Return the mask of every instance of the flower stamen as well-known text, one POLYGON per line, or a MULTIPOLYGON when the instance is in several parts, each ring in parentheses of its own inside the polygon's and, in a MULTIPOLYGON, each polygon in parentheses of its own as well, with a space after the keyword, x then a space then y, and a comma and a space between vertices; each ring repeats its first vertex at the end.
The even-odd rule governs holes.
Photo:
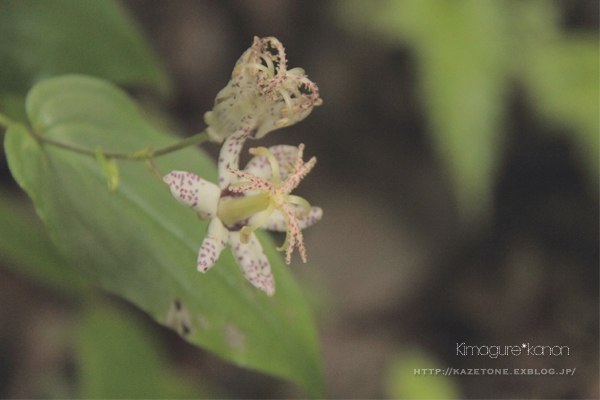
POLYGON ((281 87, 276 91, 278 91, 284 100, 287 106, 287 108, 290 114, 292 114, 294 110, 292 100, 289 94, 286 89, 281 87))
POLYGON ((280 182, 281 175, 280 174, 279 164, 271 151, 264 147, 259 147, 255 148, 250 148, 249 153, 255 156, 266 156, 270 164, 272 173, 271 172, 272 177, 271 182, 274 186, 279 186, 280 182))
POLYGON ((305 199, 299 196, 291 195, 287 195, 286 197, 287 203, 294 204, 295 204, 303 208, 304 210, 303 212, 299 213, 301 217, 306 217, 310 213, 311 207, 310 203, 305 199))
POLYGON ((248 63, 243 66, 243 67, 249 70, 252 75, 256 74, 256 71, 253 70, 259 70, 264 72, 268 74, 270 73, 270 70, 265 66, 261 64, 255 63, 248 63))
POLYGON ((261 57, 265 62, 267 65, 267 69, 266 71, 269 76, 269 78, 273 77, 275 74, 275 68, 273 63, 271 59, 263 55, 261 57))
POLYGON ((286 263, 291 263, 291 255, 294 247, 298 247, 302 260, 306 263, 306 252, 303 242, 303 236, 298 221, 298 216, 307 217, 311 209, 310 204, 304 198, 289 194, 310 171, 316 162, 316 157, 311 158, 306 164, 302 159, 304 145, 300 144, 297 149, 295 161, 288 172, 287 177, 281 182, 281 173, 279 163, 271 151, 265 147, 250 148, 250 153, 256 156, 265 156, 269 162, 271 169, 271 182, 244 171, 230 168, 228 171, 245 180, 228 186, 230 191, 235 192, 257 191, 266 194, 269 205, 252 225, 243 227, 240 233, 241 242, 249 240, 250 234, 256 229, 264 224, 275 210, 279 210, 285 223, 286 229, 286 237, 283 245, 276 249, 280 251, 286 250, 286 263), (292 205, 304 208, 303 212, 298 212, 292 205))

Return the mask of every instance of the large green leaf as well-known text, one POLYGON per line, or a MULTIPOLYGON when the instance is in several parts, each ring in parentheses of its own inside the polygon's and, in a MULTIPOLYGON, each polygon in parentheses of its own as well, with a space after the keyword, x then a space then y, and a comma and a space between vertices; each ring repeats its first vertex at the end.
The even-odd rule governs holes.
POLYGON ((26 93, 34 83, 41 79, 56 75, 71 73, 81 73, 96 76, 122 84, 142 84, 149 85, 166 93, 171 83, 133 23, 113 0, 82 1, 78 0, 0 0, 0 90, 26 93))
MULTIPOLYGON (((176 398, 207 398, 207 393, 200 393, 200 389, 191 385, 189 381, 178 375, 176 370, 164 352, 161 344, 144 323, 129 310, 124 310, 106 302, 97 301, 93 299, 86 307, 76 329, 75 354, 79 371, 78 375, 81 398, 90 399, 126 399, 157 398, 161 399, 176 398)), ((201 380, 195 378, 195 383, 201 380)))
MULTIPOLYGON (((5 146, 10 168, 15 178, 30 196, 58 248, 87 278, 101 287, 134 303, 161 323, 174 328, 188 340, 236 363, 295 381, 317 396, 323 394, 322 370, 317 339, 310 311, 302 294, 267 235, 259 235, 272 266, 277 288, 276 296, 270 298, 246 282, 228 249, 223 252, 216 266, 204 275, 196 271, 196 256, 208 224, 197 219, 193 211, 179 205, 162 182, 146 170, 142 162, 119 162, 120 182, 118 190, 110 195, 105 178, 95 159, 49 146, 41 146, 20 124, 12 124, 6 133, 5 146)), ((32 89, 27 98, 27 112, 34 130, 49 137, 94 149, 99 145, 106 151, 136 151, 150 144, 157 147, 173 143, 175 139, 157 130, 147 123, 135 105, 122 91, 107 82, 83 76, 66 76, 43 81, 32 89)), ((192 171, 209 180, 216 181, 216 167, 205 154, 192 148, 156 159, 157 166, 164 172, 175 170, 192 171)))

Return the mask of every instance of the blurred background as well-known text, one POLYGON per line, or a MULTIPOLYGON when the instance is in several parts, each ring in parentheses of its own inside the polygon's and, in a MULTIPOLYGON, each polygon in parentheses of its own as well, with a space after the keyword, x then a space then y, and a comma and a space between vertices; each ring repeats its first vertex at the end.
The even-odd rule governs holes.
MULTIPOLYGON (((599 398, 598 333, 599 327, 598 132, 598 1, 589 0, 555 1, 412 0, 346 1, 246 0, 177 1, 125 0, 119 4, 137 22, 175 82, 174 94, 165 101, 138 87, 131 90, 143 104, 167 110, 176 131, 186 136, 204 130, 203 113, 212 108, 216 93, 227 84, 235 61, 251 45, 253 37, 275 36, 284 44, 290 67, 302 67, 318 86, 324 102, 304 122, 269 134, 259 145, 306 143, 306 157, 317 156, 318 164, 296 193, 324 209, 324 220, 304 233, 310 262, 290 265, 314 307, 320 332, 329 398, 599 398), (574 376, 470 376, 442 377, 415 375, 414 369, 444 368, 577 368, 574 376), (476 345, 532 345, 569 346, 569 356, 482 357, 457 355, 457 344, 476 345)), ((73 323, 78 305, 42 289, 6 267, 0 270, 0 396, 5 397, 69 397, 78 370, 69 353, 68 326, 73 323)), ((192 346, 132 309, 127 311, 158 339, 173 370, 206 391, 208 397, 263 398, 304 396, 295 386, 258 373, 238 368, 192 346)), ((20 196, 2 157, 0 189, 20 196)), ((211 144, 203 146, 215 156, 220 148, 211 144)))

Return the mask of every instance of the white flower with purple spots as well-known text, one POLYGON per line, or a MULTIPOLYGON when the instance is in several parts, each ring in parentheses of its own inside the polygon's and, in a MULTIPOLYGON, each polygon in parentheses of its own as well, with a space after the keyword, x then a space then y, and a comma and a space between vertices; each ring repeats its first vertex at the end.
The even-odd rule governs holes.
POLYGON ((261 138, 270 131, 294 124, 308 116, 314 107, 322 103, 317 86, 307 78, 302 68, 295 68, 288 70, 283 45, 274 37, 261 38, 255 37, 253 44, 238 60, 233 70, 230 83, 217 94, 213 110, 205 113, 204 120, 208 126, 207 132, 211 140, 219 143, 233 135, 246 130, 252 138, 261 138))
POLYGON ((230 137, 223 145, 219 162, 219 186, 205 180, 190 172, 174 171, 163 178, 179 202, 193 209, 201 219, 210 220, 207 234, 201 245, 197 262, 198 271, 205 273, 214 265, 228 242, 237 262, 247 280, 270 296, 274 294, 275 286, 269 263, 254 232, 258 228, 286 232, 285 243, 277 250, 286 251, 286 263, 290 263, 294 246, 299 249, 302 260, 306 263, 306 253, 301 230, 319 221, 322 217, 322 210, 318 207, 311 207, 305 199, 289 194, 316 163, 316 157, 304 163, 302 159, 304 145, 295 146, 281 145, 268 148, 260 147, 249 150, 254 156, 243 171, 237 170, 239 153, 245 137, 230 137))

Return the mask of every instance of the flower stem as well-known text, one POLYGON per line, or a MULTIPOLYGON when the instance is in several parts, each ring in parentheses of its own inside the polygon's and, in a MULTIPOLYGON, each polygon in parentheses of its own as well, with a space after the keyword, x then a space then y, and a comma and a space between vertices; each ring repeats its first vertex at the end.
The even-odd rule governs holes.
MULTIPOLYGON (((154 150, 150 147, 131 153, 107 152, 103 152, 105 159, 122 159, 136 161, 141 161, 148 160, 177 151, 186 147, 200 144, 208 140, 208 136, 205 130, 190 137, 183 139, 176 143, 154 150)), ((59 141, 40 134, 30 129, 29 133, 38 141, 49 145, 67 150, 76 153, 96 158, 96 150, 90 149, 76 145, 59 141)), ((13 121, 5 115, 0 114, 0 127, 8 128, 13 121)))
POLYGON ((149 150, 149 159, 157 157, 191 146, 201 144, 209 139, 208 134, 204 131, 184 139, 172 145, 168 146, 155 150, 149 150))
MULTIPOLYGON (((171 153, 189 146, 200 144, 208 140, 208 136, 205 131, 182 140, 171 145, 154 150, 150 147, 132 153, 104 152, 104 156, 108 159, 122 159, 136 161, 140 161, 147 160, 171 153)), ((75 145, 55 140, 39 134, 30 130, 31 135, 41 142, 80 154, 86 155, 92 157, 96 157, 96 151, 75 145)))

